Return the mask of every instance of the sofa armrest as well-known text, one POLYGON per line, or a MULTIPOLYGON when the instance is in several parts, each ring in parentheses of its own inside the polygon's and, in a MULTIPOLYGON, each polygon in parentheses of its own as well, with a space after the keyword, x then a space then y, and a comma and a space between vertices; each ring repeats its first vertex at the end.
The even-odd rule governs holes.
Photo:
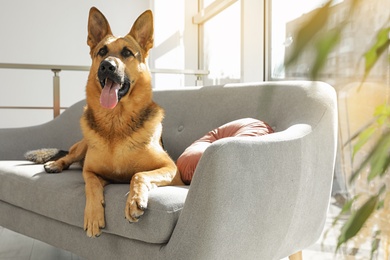
POLYGON ((198 165, 182 212, 171 239, 167 246, 168 251, 173 250, 179 255, 181 249, 184 259, 223 259, 220 252, 225 252, 228 259, 239 259, 243 253, 253 259, 279 259, 294 253, 297 248, 303 248, 315 242, 320 235, 324 225, 330 196, 335 155, 335 129, 323 128, 312 129, 309 125, 302 124, 293 126, 282 132, 256 138, 228 138, 217 141, 206 150, 198 165), (319 138, 327 130, 327 134, 319 138), (299 239, 293 238, 299 234, 299 239))
POLYGON ((23 156, 26 151, 39 148, 43 148, 43 142, 45 138, 45 129, 42 127, 25 127, 21 128, 16 128, 0 129, 0 160, 18 160, 23 159, 23 156))
POLYGON ((19 160, 24 158, 24 153, 30 150, 45 148, 56 148, 66 150, 68 150, 72 144, 80 140, 82 137, 79 124, 79 120, 82 113, 85 101, 80 101, 69 108, 58 117, 44 124, 35 126, 18 128, 10 128, 0 129, 0 160, 19 160))

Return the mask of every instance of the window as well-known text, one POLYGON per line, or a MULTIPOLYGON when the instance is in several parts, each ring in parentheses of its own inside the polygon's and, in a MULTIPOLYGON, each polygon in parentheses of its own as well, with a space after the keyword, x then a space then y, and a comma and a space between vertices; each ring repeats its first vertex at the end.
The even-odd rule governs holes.
MULTIPOLYGON (((184 38, 186 33, 185 28, 185 14, 184 10, 185 2, 178 0, 172 0, 170 6, 161 1, 153 1, 154 17, 154 47, 150 50, 149 65, 153 74, 153 87, 159 89, 177 87, 186 85, 186 80, 185 75, 180 73, 180 71, 186 69, 185 58, 184 38), (178 73, 153 73, 156 71, 178 70, 178 73), (177 10, 182 10, 179 12, 175 12, 173 16, 171 9, 171 5, 174 5, 177 10)), ((195 82, 195 78, 192 74, 191 80, 189 84, 195 82)), ((197 68, 189 64, 187 69, 195 69, 197 68)))
POLYGON ((149 64, 152 71, 157 71, 152 78, 154 87, 158 89, 198 85, 218 85, 227 83, 264 81, 264 0, 254 1, 226 0, 192 0, 184 1, 174 0, 175 5, 180 12, 172 12, 169 5, 153 0, 152 5, 155 17, 155 45, 150 53, 149 64), (166 69, 180 72, 177 74, 160 73, 166 69), (184 70, 186 75, 179 75, 184 70))
POLYGON ((175 6, 180 12, 171 13, 171 5, 167 5, 158 1, 152 1, 155 17, 155 45, 150 54, 149 64, 152 72, 156 71, 153 77, 153 86, 157 89, 187 86, 198 84, 207 85, 225 84, 231 82, 239 82, 241 77, 241 25, 241 2, 237 0, 192 0, 186 1, 174 0, 175 6), (174 71, 179 73, 169 73, 169 70, 174 71), (205 76, 201 73, 210 72, 205 76), (187 73, 181 74, 182 70, 187 73), (197 79, 201 79, 200 83, 197 79))
POLYGON ((240 1, 237 1, 203 24, 203 52, 201 53, 203 62, 204 69, 209 70, 211 73, 204 78, 204 85, 216 85, 240 81, 241 64, 241 36, 240 5, 240 1))

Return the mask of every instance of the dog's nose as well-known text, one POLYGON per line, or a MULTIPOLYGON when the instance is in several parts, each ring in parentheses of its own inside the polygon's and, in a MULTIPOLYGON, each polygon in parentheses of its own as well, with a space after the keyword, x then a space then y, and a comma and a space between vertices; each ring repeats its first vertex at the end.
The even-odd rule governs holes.
POLYGON ((99 70, 101 71, 99 72, 115 72, 117 68, 116 63, 114 61, 110 60, 105 60, 101 62, 99 70))

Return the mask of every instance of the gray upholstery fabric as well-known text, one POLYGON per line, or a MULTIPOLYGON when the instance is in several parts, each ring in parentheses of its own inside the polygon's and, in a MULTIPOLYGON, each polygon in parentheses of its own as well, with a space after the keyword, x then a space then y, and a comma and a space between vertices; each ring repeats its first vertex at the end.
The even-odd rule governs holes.
POLYGON ((123 217, 123 209, 128 185, 109 185, 105 191, 107 226, 100 238, 87 239, 82 228, 84 200, 83 186, 80 170, 76 167, 62 174, 50 175, 42 173, 42 166, 28 165, 24 161, 8 161, 12 159, 20 160, 25 151, 45 147, 55 147, 66 149, 81 136, 77 124, 82 111, 83 102, 79 102, 58 118, 44 125, 19 129, 0 129, 0 172, 0 225, 71 251, 90 259, 106 259, 110 257, 121 259, 280 259, 309 246, 317 240, 323 228, 330 196, 336 150, 337 130, 337 109, 335 91, 326 83, 298 81, 294 82, 271 82, 228 85, 224 86, 155 91, 154 98, 165 110, 163 138, 165 148, 175 160, 187 146, 210 130, 235 119, 251 117, 265 121, 275 129, 276 133, 260 137, 226 138, 213 143, 202 156, 190 187, 167 187, 154 189, 150 195, 150 206, 138 224, 128 224, 123 217))
POLYGON ((65 150, 69 150, 70 146, 76 142, 82 139, 79 121, 85 105, 85 101, 79 101, 65 111, 57 118, 45 124, 36 126, 20 128, 6 129, 0 129, 0 159, 3 160, 19 160, 24 159, 24 153, 27 151, 42 148, 51 148, 51 147, 65 150))
MULTIPOLYGON (((3 201, 16 206, 77 227, 83 228, 83 215, 85 203, 84 184, 79 168, 66 171, 61 174, 48 174, 44 172, 42 165, 36 165, 23 161, 0 161, 0 197, 3 201), (16 193, 12 191, 24 191, 16 193)), ((129 189, 129 184, 114 184, 105 187, 106 209, 106 225, 105 232, 150 243, 166 243, 170 237, 186 198, 188 187, 164 187, 150 191, 148 209, 142 219, 135 225, 131 224, 124 220, 124 209, 129 189)))

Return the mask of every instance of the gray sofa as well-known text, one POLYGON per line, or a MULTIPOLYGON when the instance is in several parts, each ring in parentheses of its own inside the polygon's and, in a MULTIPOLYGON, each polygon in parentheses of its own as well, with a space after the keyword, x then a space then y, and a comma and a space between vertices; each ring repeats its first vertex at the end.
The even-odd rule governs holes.
POLYGON ((29 150, 46 147, 67 149, 80 138, 79 120, 85 101, 78 102, 52 121, 42 125, 15 129, 0 129, 0 226, 7 228, 72 252, 88 259, 281 259, 305 248, 316 242, 323 230, 330 197, 335 157, 337 134, 337 112, 335 91, 329 85, 319 82, 296 81, 292 82, 270 82, 154 91, 154 98, 166 111, 164 122, 163 141, 166 149, 174 160, 193 142, 214 128, 239 118, 251 117, 261 119, 273 127, 277 133, 259 137, 226 138, 214 142, 205 152, 199 163, 190 186, 156 188, 150 192, 148 208, 138 223, 131 224, 124 219, 124 208, 129 184, 110 184, 105 188, 106 208, 106 227, 100 237, 92 239, 87 237, 83 231, 84 185, 80 167, 76 165, 61 174, 46 174, 42 165, 35 165, 23 160, 23 154, 29 150))

